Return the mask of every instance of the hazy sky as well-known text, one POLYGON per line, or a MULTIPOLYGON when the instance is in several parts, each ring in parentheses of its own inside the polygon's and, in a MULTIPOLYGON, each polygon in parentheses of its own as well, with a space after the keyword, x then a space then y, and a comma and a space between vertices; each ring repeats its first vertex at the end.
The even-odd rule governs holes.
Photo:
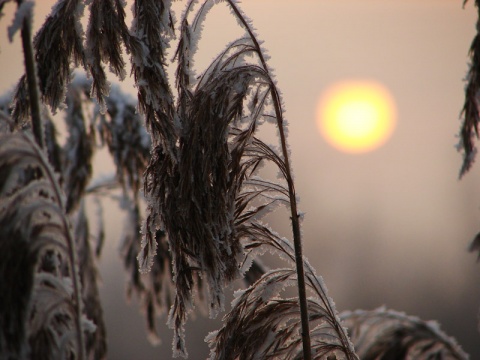
MULTIPOLYGON (((290 144, 301 210, 306 212, 303 230, 306 253, 318 273, 322 275, 339 310, 362 308, 369 309, 382 305, 427 319, 437 319, 448 334, 456 337, 473 359, 480 358, 479 336, 476 330, 476 318, 480 303, 480 264, 475 263, 476 256, 465 251, 471 239, 480 229, 480 165, 476 164, 463 180, 457 180, 462 157, 454 149, 463 99, 464 78, 467 70, 467 52, 474 35, 476 19, 472 0, 463 10, 461 0, 303 0, 244 0, 241 6, 251 19, 271 58, 270 62, 281 90, 289 124, 290 144), (398 124, 390 141, 380 149, 364 155, 347 155, 333 148, 320 136, 315 123, 316 106, 321 93, 334 82, 349 79, 373 79, 388 87, 398 105, 398 124)), ((196 64, 200 71, 235 31, 230 17, 220 10, 212 11, 205 25, 207 29, 196 64)), ((6 29, 12 18, 10 11, 0 22, 0 91, 7 90, 22 73, 22 61, 18 35, 14 45, 7 44, 6 29)), ((109 307, 116 307, 123 288, 121 280, 112 281, 114 273, 119 273, 121 264, 115 257, 105 259, 102 266, 103 292, 109 307)), ((128 344, 143 338, 141 321, 136 334, 130 336, 128 332, 113 335, 111 359, 130 359, 128 344)), ((204 359, 206 350, 200 346, 204 338, 191 333, 187 339, 191 359, 204 359)), ((42 0, 37 3, 35 25, 41 24, 53 1, 42 0)), ((169 357, 171 332, 164 330, 164 347, 144 352, 169 357)), ((118 327, 126 326, 118 316, 107 311, 107 320, 118 327)), ((129 321, 138 312, 135 308, 121 309, 129 321)), ((193 326, 205 328, 207 320, 200 317, 193 326)), ((113 240, 106 250, 117 251, 113 240)), ((130 81, 123 88, 134 93, 130 81)), ((282 228, 283 221, 270 225, 282 228)))

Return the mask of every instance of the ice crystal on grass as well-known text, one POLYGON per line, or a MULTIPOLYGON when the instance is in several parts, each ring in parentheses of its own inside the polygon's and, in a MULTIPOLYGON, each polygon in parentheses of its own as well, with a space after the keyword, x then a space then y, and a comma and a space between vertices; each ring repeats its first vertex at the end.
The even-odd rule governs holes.
POLYGON ((34 39, 35 55, 38 68, 38 75, 40 82, 40 90, 43 96, 43 101, 50 106, 53 112, 62 104, 65 98, 67 86, 70 81, 71 62, 76 66, 86 66, 85 54, 83 43, 83 31, 80 19, 83 13, 84 6, 82 1, 78 0, 60 0, 55 7, 34 39))
MULTIPOLYGON (((221 329, 215 333, 210 334, 206 340, 210 343, 211 351, 211 359, 231 359, 235 358, 246 359, 303 359, 303 355, 300 318, 298 300, 294 298, 283 298, 278 296, 285 287, 295 285, 295 270, 289 269, 276 269, 267 273, 252 286, 245 291, 236 293, 236 298, 232 304, 232 309, 224 318, 224 323, 221 329)), ((356 359, 352 347, 342 332, 335 328, 336 318, 324 305, 319 298, 308 298, 309 320, 312 325, 312 357, 316 359, 324 359, 330 356, 334 356, 338 359, 356 359)))
MULTIPOLYGON (((153 142, 154 148, 145 179, 145 192, 148 202, 147 217, 139 260, 146 268, 152 265, 155 254, 155 234, 158 229, 165 229, 172 254, 176 295, 169 317, 169 323, 174 329, 174 353, 186 356, 183 335, 184 324, 192 305, 192 290, 197 272, 204 278, 209 290, 210 315, 215 316, 223 307, 223 287, 240 275, 242 260, 242 232, 280 201, 289 205, 295 201, 286 151, 280 154, 254 136, 258 127, 267 116, 275 116, 280 133, 284 134, 282 114, 277 90, 269 73, 257 40, 233 1, 227 3, 247 32, 246 36, 229 44, 226 48, 193 84, 190 68, 202 20, 214 2, 205 0, 198 8, 197 13, 189 14, 194 2, 189 2, 181 23, 179 44, 176 52, 178 101, 176 111, 170 116, 168 102, 164 105, 166 119, 178 120, 180 125, 171 132, 162 131, 162 141, 153 142), (280 169, 287 186, 257 179, 256 174, 262 163, 272 161, 280 169), (193 20, 191 26, 187 19, 190 15, 193 20), (275 110, 273 115, 269 107, 273 106, 275 110)), ((152 138, 158 138, 156 129, 145 114, 152 138)), ((282 137, 283 151, 287 147, 282 137)), ((167 100, 170 92, 164 91, 167 100)), ((161 121, 157 121, 157 126, 163 126, 161 121)))
POLYGON ((31 21, 32 14, 32 10, 34 6, 34 1, 23 1, 15 13, 15 17, 11 26, 8 27, 8 37, 11 43, 15 34, 21 28, 24 21, 31 21))
POLYGON ((21 358, 35 354, 42 354, 46 357, 83 359, 84 346, 82 320, 82 305, 76 259, 76 250, 68 219, 65 214, 64 199, 53 171, 41 151, 27 135, 20 133, 13 135, 0 135, 0 237, 0 303, 0 353, 3 358, 21 358))
MULTIPOLYGON (((68 136, 64 146, 60 146, 57 141, 57 133, 51 120, 44 113, 45 142, 49 161, 58 172, 59 185, 66 191, 66 211, 73 216, 82 272, 80 273, 84 299, 87 304, 85 311, 94 321, 97 326, 96 332, 86 337, 86 352, 96 358, 101 359, 106 355, 105 330, 102 318, 102 311, 96 288, 96 270, 93 253, 90 248, 89 221, 83 214, 82 200, 89 194, 97 196, 108 194, 114 189, 122 186, 124 194, 132 199, 137 199, 142 180, 142 174, 149 156, 150 140, 142 124, 143 120, 135 111, 136 101, 124 94, 115 85, 111 91, 111 96, 105 99, 109 110, 104 114, 100 113, 99 108, 89 96, 92 81, 78 74, 70 85, 66 95, 67 108, 63 113, 68 136), (115 177, 95 182, 91 180, 91 173, 94 150, 98 146, 106 146, 111 154, 118 172, 115 177)), ((5 127, 5 132, 12 131, 13 127, 8 128, 11 121, 7 116, 5 122, 0 121, 5 127)), ((96 255, 100 256, 101 234, 97 239, 96 255)), ((9 112, 7 103, 0 105, 9 112)), ((130 264, 137 269, 137 261, 130 264)), ((137 230, 141 220, 138 217, 137 222, 137 230)), ((100 235, 103 230, 100 223, 99 229, 100 235)), ((138 241, 137 233, 132 240, 138 241)), ((19 181, 15 178, 12 182, 19 181)))
MULTIPOLYGON (((225 287, 238 277, 243 277, 250 287, 237 292, 221 329, 207 337, 213 359, 358 359, 322 279, 302 255, 300 222, 304 216, 298 210, 281 95, 253 25, 234 0, 223 1, 245 34, 229 43, 197 77, 193 68, 204 20, 218 0, 188 1, 177 30, 170 0, 134 0, 131 30, 125 24, 124 0, 59 0, 34 39, 42 102, 53 111, 63 110, 68 140, 60 147, 54 125, 45 110, 41 120, 36 100, 36 86, 29 85, 33 71, 18 81, 12 110, 4 98, 0 98, 0 226, 0 295, 0 326, 0 357, 102 358, 106 357, 106 342, 88 219, 85 215, 85 197, 111 196, 126 213, 121 250, 127 274, 127 296, 137 295, 146 318, 150 341, 159 343, 155 316, 168 313, 168 324, 173 330, 173 355, 186 357, 185 324, 195 304, 205 305, 213 318, 224 308, 225 287), (294 244, 261 222, 280 205, 288 207, 294 244), (127 52, 138 93, 136 102, 107 81, 105 65, 121 80, 127 71, 123 51, 127 52), (92 160, 97 147, 106 146, 117 169, 113 177, 92 180, 92 160), (269 250, 287 262, 287 268, 267 270, 257 258, 269 250), (167 77, 167 50, 177 36, 175 84, 167 77), (261 138, 272 126, 277 134, 277 144, 268 144, 261 138), (37 142, 45 149, 41 151, 28 136, 30 114, 37 142), (86 35, 80 22, 85 5, 89 14, 86 35), (286 294, 286 287, 297 286, 298 298, 286 294), (73 73, 73 67, 83 67, 87 77, 73 73), (145 220, 142 209, 142 187, 146 202, 145 220), (278 173, 277 180, 267 174, 273 168, 278 173), (74 239, 68 222, 74 222, 74 239)), ((413 356, 464 359, 465 353, 433 324, 387 312, 345 314, 344 318, 361 353, 374 358, 399 352, 413 356)), ((473 141, 478 126, 478 34, 471 47, 472 65, 468 78, 461 144, 465 151, 462 174, 470 168, 475 152, 473 141)), ((23 22, 32 4, 26 1, 18 10, 11 33, 23 22)), ((104 235, 103 220, 99 217, 95 255, 100 256, 104 235)), ((478 238, 472 243, 472 250, 478 250, 478 238)), ((0 0, 0 12, 6 2, 0 0)))
MULTIPOLYGON (((245 291, 237 293, 231 309, 225 317, 223 327, 216 333, 209 336, 211 351, 211 359, 229 359, 232 353, 236 357, 250 359, 268 359, 278 358, 299 359, 303 358, 302 342, 300 328, 300 312, 298 300, 279 296, 284 287, 296 285, 296 272, 290 268, 272 270, 267 273, 245 291)), ((309 320, 311 324, 312 358, 323 359, 334 355, 339 359, 356 359, 356 355, 344 329, 340 324, 334 304, 328 296, 323 280, 317 276, 309 263, 305 260, 307 286, 312 296, 308 298, 309 320)), ((288 240, 279 236, 267 227, 257 222, 253 222, 248 226, 242 227, 240 234, 244 239, 244 245, 249 257, 253 257, 266 249, 271 249, 291 265, 295 262, 294 248, 288 240)))
POLYGON ((153 140, 154 146, 161 145, 172 159, 169 161, 174 161, 176 134, 175 124, 176 120, 172 94, 165 68, 165 52, 169 45, 169 40, 173 34, 173 20, 170 11, 171 0, 136 0, 133 6, 134 20, 132 27, 129 46, 132 56, 132 70, 138 90, 138 108, 145 117, 145 121, 153 140))
POLYGON ((124 21, 125 17, 124 4, 123 0, 93 0, 90 6, 90 17, 87 32, 86 59, 87 65, 93 78, 90 96, 97 98, 102 113, 106 112, 106 106, 104 97, 108 95, 109 91, 109 86, 102 63, 109 64, 110 70, 122 80, 125 78, 126 73, 124 60, 122 56, 122 43, 129 44, 129 33, 124 21))
POLYGON ((461 348, 453 338, 449 337, 441 331, 438 324, 432 321, 423 321, 418 318, 382 308, 371 311, 358 310, 354 312, 346 312, 341 314, 341 319, 348 330, 358 355, 362 359, 388 359, 392 358, 403 359, 416 359, 468 360, 468 356, 461 348))
MULTIPOLYGON (((89 6, 90 14, 85 44, 84 39, 85 35, 80 21, 85 7, 84 2, 79 0, 59 0, 34 39, 35 55, 40 83, 40 89, 44 103, 50 106, 54 113, 64 102, 73 67, 83 67, 93 78, 91 85, 91 96, 97 99, 102 112, 106 110, 104 97, 109 94, 109 87, 104 69, 103 64, 109 65, 110 70, 122 80, 126 75, 125 64, 122 54, 122 46, 130 51, 130 45, 136 43, 131 38, 125 22, 124 2, 120 0, 93 0, 89 6)), ((18 110, 13 113, 16 123, 21 123, 28 118, 27 105, 28 98, 26 81, 22 79, 18 85, 15 98, 15 106, 18 110)))

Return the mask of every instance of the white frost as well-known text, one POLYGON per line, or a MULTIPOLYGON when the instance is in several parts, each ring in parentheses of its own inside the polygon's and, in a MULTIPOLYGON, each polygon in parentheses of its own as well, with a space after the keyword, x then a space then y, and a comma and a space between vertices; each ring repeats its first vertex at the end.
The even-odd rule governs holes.
POLYGON ((24 21, 25 20, 31 21, 32 16, 32 10, 34 5, 34 1, 28 0, 30 1, 25 1, 18 7, 12 24, 8 28, 8 37, 10 42, 13 42, 13 38, 16 32, 21 28, 24 21))

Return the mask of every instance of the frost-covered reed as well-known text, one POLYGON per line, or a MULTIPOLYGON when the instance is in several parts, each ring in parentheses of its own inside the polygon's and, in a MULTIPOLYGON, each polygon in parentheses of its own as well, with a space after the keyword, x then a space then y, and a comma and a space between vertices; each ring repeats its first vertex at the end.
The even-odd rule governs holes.
MULTIPOLYGON (((400 358, 398 354, 421 359, 467 359, 462 350, 433 324, 383 310, 338 314, 322 279, 302 254, 301 215, 298 210, 280 92, 252 23, 234 0, 223 2, 245 33, 240 39, 233 39, 199 76, 192 70, 204 20, 220 0, 187 1, 185 10, 177 25, 169 0, 135 0, 132 7, 133 23, 128 30, 123 0, 59 0, 33 40, 34 55, 25 50, 26 63, 37 67, 38 91, 26 75, 20 79, 11 104, 3 97, 0 101, 0 320, 0 359, 101 359, 107 356, 107 330, 103 322, 96 266, 104 242, 103 211, 98 207, 97 234, 91 236, 90 220, 85 213, 85 200, 110 196, 127 213, 121 251, 128 275, 127 296, 137 295, 146 317, 150 341, 158 343, 155 317, 168 313, 168 324, 173 330, 173 355, 186 357, 185 324, 195 305, 207 310, 212 318, 225 310, 225 288, 241 277, 247 286, 237 291, 219 330, 207 335, 211 359, 323 359, 400 358), (266 216, 278 206, 286 206, 291 221, 293 242, 278 234, 265 223, 266 216), (96 149, 106 145, 117 170, 111 178, 93 178, 92 165, 96 149), (135 101, 107 81, 105 65, 122 81, 130 69, 139 93, 135 101), (62 111, 68 137, 62 146, 47 111, 62 111), (285 268, 269 269, 258 259, 267 251, 284 260, 285 268), (174 85, 167 76, 166 53, 176 43, 174 85), (264 127, 275 128, 278 144, 268 144, 261 136, 264 127), (264 177, 263 165, 275 168, 279 178, 264 177), (80 20, 87 9, 88 25, 85 33, 80 20), (286 287, 296 287, 298 296, 287 296, 286 287), (31 128, 41 130, 35 142, 29 134, 31 128), (35 121, 35 103, 43 110, 35 121)), ((466 159, 471 157, 470 133, 478 121, 470 89, 467 93, 465 138, 466 159)), ((31 3, 21 1, 10 35, 18 28, 28 28, 31 3)), ((470 79, 475 90, 477 59, 475 54, 470 79)), ((2 0, 0 10, 8 1, 2 0)))

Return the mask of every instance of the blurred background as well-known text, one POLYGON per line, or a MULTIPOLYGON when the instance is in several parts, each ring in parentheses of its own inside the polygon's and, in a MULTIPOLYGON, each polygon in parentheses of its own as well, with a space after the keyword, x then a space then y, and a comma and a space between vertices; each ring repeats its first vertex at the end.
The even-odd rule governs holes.
MULTIPOLYGON (((458 178, 462 158, 455 148, 464 93, 464 79, 468 66, 468 50, 475 33, 476 11, 471 0, 463 9, 461 0, 244 0, 240 6, 251 19, 271 58, 270 62, 282 93, 289 126, 289 139, 301 210, 306 213, 303 224, 304 250, 311 263, 323 277, 338 310, 372 309, 382 305, 426 320, 435 319, 448 334, 455 337, 472 359, 480 359, 480 340, 477 326, 480 303, 480 264, 476 264, 476 255, 467 251, 471 241, 480 229, 480 165, 476 164, 463 179, 458 178), (349 154, 332 147, 318 131, 316 113, 320 96, 337 81, 371 79, 390 90, 397 107, 397 125, 390 139, 380 148, 361 154, 349 154)), ((144 321, 135 302, 125 305, 123 265, 118 255, 121 215, 114 207, 105 209, 108 239, 99 265, 102 279, 101 291, 108 331, 109 359, 166 359, 171 357, 171 332, 160 318, 159 325, 163 342, 159 347, 150 347, 144 332, 144 321)), ((222 3, 208 15, 196 65, 199 71, 221 50, 224 43, 240 32, 222 3)), ((10 90, 23 71, 23 60, 18 33, 12 45, 8 43, 6 27, 11 24, 14 8, 12 4, 0 22, 0 93, 10 90)), ((187 344, 191 360, 204 359, 209 352, 203 338, 208 332, 217 328, 219 323, 198 315, 187 327, 187 344)), ((50 0, 36 1, 34 26, 37 30, 55 2, 50 0)), ((109 170, 103 155, 96 162, 97 175, 109 170)), ((271 227, 289 230, 285 220, 272 219, 271 227)), ((132 79, 128 79, 120 86, 135 96, 132 79)), ((182 13, 184 2, 175 2, 177 20, 182 13)))

